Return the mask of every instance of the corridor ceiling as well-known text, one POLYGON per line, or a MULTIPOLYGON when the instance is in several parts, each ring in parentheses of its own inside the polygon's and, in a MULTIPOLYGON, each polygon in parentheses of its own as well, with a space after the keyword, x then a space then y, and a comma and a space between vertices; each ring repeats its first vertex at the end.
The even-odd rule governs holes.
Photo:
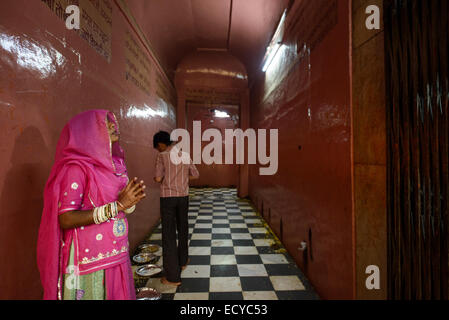
POLYGON ((153 48, 161 63, 168 73, 169 78, 173 80, 177 64, 188 54, 197 49, 203 49, 226 50, 239 59, 246 66, 250 80, 261 66, 266 47, 270 41, 281 15, 288 4, 290 0, 127 0, 128 5, 146 36, 150 41, 153 48))

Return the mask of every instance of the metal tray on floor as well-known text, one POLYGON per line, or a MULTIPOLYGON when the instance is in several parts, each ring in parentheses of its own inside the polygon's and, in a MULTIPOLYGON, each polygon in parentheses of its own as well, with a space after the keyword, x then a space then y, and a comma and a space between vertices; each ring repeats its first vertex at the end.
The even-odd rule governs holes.
POLYGON ((137 248, 143 252, 147 252, 154 253, 158 252, 161 248, 159 245, 154 244, 150 244, 146 243, 148 244, 142 244, 137 248))
POLYGON ((156 290, 152 288, 147 287, 137 288, 137 292, 136 296, 137 300, 160 300, 162 295, 161 294, 161 293, 156 290))
POLYGON ((138 275, 144 277, 150 277, 158 274, 162 272, 162 267, 159 266, 154 264, 148 264, 137 268, 136 273, 138 275))
POLYGON ((138 254, 133 256, 133 261, 137 263, 155 263, 158 261, 159 257, 149 252, 142 252, 138 254))

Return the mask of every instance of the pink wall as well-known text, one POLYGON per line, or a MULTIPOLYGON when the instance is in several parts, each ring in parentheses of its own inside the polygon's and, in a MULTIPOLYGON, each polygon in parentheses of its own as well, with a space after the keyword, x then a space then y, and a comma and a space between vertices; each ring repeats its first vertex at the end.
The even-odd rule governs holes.
POLYGON ((277 174, 272 176, 259 176, 257 166, 250 166, 250 195, 272 227, 316 289, 322 298, 349 299, 353 297, 353 220, 352 215, 350 85, 349 1, 340 0, 318 0, 314 1, 296 1, 287 18, 287 28, 283 47, 265 74, 260 74, 251 90, 251 128, 279 129, 279 168, 277 174), (301 241, 307 241, 309 248, 305 255, 298 250, 301 241), (309 242, 309 229, 312 233, 309 242))
POLYGON ((173 105, 176 100, 174 91, 151 59, 149 53, 141 47, 151 62, 150 89, 148 94, 139 89, 125 77, 125 33, 128 29, 134 37, 139 39, 123 13, 113 0, 111 62, 101 56, 83 39, 75 32, 66 29, 64 24, 42 1, 16 0, 12 1, 0 1, 0 126, 1 130, 0 151, 2 155, 0 159, 0 258, 0 299, 40 299, 42 292, 36 262, 36 242, 43 201, 42 192, 53 162, 55 148, 61 129, 70 118, 84 110, 95 108, 105 108, 115 112, 120 122, 122 134, 121 143, 125 150, 129 174, 138 176, 146 181, 149 195, 129 219, 130 228, 129 235, 132 250, 159 220, 159 188, 152 180, 156 153, 152 147, 152 136, 158 129, 170 130, 174 128, 176 121, 173 105), (169 98, 161 99, 158 95, 162 89, 169 98))

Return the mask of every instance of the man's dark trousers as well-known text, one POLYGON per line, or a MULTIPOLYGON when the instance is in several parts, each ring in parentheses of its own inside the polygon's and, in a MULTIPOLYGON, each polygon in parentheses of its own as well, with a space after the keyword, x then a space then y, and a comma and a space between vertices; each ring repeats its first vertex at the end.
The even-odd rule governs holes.
POLYGON ((166 279, 171 282, 181 282, 181 267, 186 265, 188 260, 188 216, 189 196, 184 197, 160 197, 160 205, 162 225, 162 234, 163 266, 166 279), (177 239, 176 232, 178 232, 178 246, 176 241, 177 239))

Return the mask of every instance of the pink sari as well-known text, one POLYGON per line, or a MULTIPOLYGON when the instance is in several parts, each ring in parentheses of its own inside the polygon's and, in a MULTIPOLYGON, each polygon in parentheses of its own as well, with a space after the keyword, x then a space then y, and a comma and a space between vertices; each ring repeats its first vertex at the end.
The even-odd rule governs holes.
POLYGON ((44 207, 39 231, 37 249, 37 261, 44 290, 44 299, 54 300, 62 298, 63 275, 68 259, 70 244, 72 240, 75 248, 75 266, 79 275, 86 274, 100 270, 105 270, 105 277, 106 297, 111 300, 118 299, 122 300, 135 299, 135 292, 132 272, 129 256, 129 247, 127 233, 128 226, 125 213, 120 212, 113 223, 105 223, 62 231, 59 225, 58 216, 59 199, 61 192, 61 183, 69 168, 77 165, 85 175, 84 196, 86 206, 82 210, 88 210, 117 200, 118 192, 126 186, 127 178, 123 151, 118 143, 111 144, 106 123, 107 118, 118 126, 115 116, 107 110, 91 110, 75 116, 63 129, 56 150, 55 161, 44 191, 44 207))

